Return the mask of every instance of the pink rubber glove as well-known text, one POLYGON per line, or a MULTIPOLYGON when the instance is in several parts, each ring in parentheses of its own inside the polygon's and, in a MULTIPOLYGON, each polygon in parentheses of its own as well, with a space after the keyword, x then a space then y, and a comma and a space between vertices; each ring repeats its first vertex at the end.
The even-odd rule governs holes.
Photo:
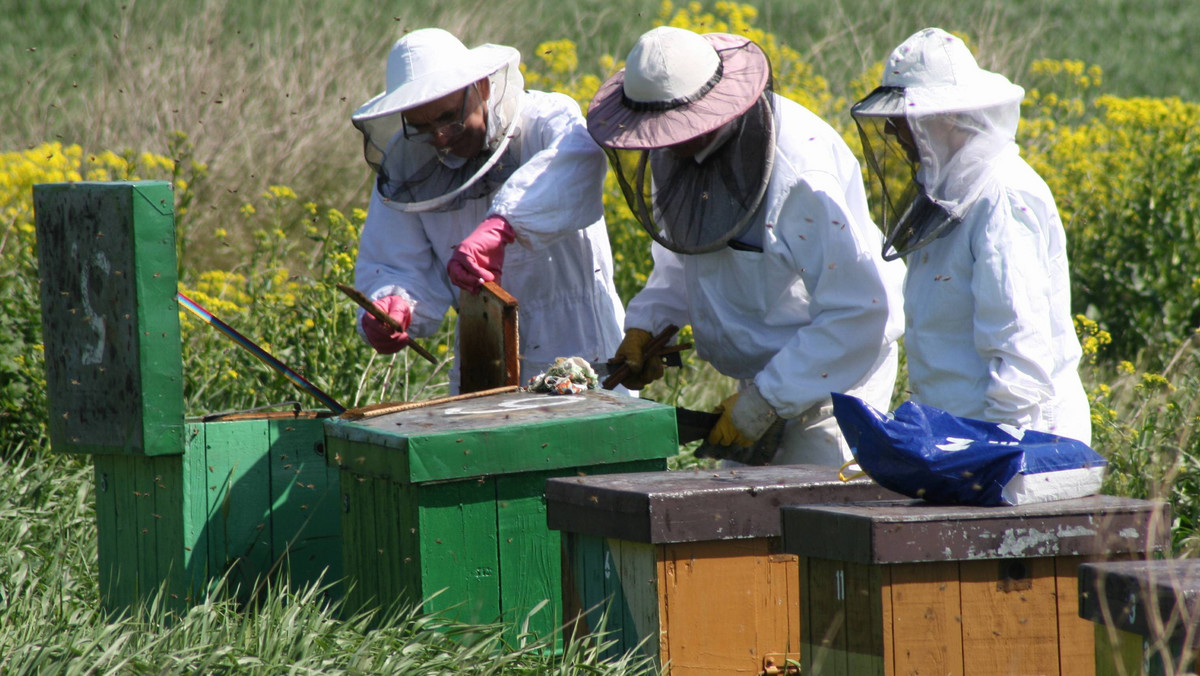
POLYGON ((393 354, 404 348, 409 342, 409 337, 407 329, 411 321, 411 305, 403 298, 392 294, 374 301, 375 305, 396 320, 404 327, 406 331, 394 331, 390 328, 369 314, 364 314, 362 318, 362 327, 367 340, 374 349, 381 354, 393 354))
POLYGON ((499 283, 504 260, 505 246, 515 240, 515 233, 511 225, 503 217, 492 215, 481 222, 471 234, 458 244, 447 266, 447 271, 452 284, 477 294, 483 282, 495 281, 499 283))

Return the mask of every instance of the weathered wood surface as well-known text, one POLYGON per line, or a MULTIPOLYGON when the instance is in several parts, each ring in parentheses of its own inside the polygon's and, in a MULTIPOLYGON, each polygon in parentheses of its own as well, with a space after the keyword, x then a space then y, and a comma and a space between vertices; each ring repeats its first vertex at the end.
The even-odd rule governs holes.
MULTIPOLYGON (((565 477, 546 482, 547 524, 564 532, 569 569, 564 596, 575 601, 564 620, 573 621, 580 609, 609 608, 608 627, 621 637, 620 649, 639 647, 678 676, 709 674, 762 674, 769 666, 786 669, 788 660, 799 661, 802 623, 800 616, 801 581, 798 558, 780 551, 779 505, 801 502, 840 502, 898 497, 866 479, 842 483, 835 468, 815 466, 771 466, 740 469, 565 477), (631 551, 649 553, 657 562, 655 569, 632 572, 612 563, 631 551)), ((597 611, 585 612, 586 631, 596 631, 597 611)), ((858 670, 863 659, 858 652, 846 668, 858 670)), ((878 656, 864 658, 878 664, 878 656)))
MULTIPOLYGON (((666 621, 658 625, 661 664, 670 663, 673 676, 698 676, 704 674, 742 674, 751 676, 762 672, 766 656, 774 654, 777 664, 784 664, 788 658, 798 659, 800 634, 798 570, 796 556, 778 556, 776 538, 665 544, 657 547, 662 573, 660 578, 638 577, 626 584, 657 582, 658 617, 666 621)), ((652 589, 642 588, 639 599, 654 598, 652 589)))
MULTIPOLYGON (((1200 633, 1200 559, 1169 559, 1087 563, 1081 566, 1079 579, 1080 615, 1085 618, 1153 639, 1200 633)), ((1194 636, 1193 641, 1200 642, 1200 636, 1194 636)))
POLYGON ((1070 596, 1076 582, 1068 573, 1078 566, 1082 557, 1048 557, 1031 559, 951 561, 874 565, 802 557, 800 561, 803 641, 801 651, 803 673, 852 675, 929 673, 970 675, 1053 674, 1064 676, 1092 676, 1095 669, 1091 626, 1068 613, 1076 607, 1070 596))
POLYGON ((780 532, 780 506, 801 503, 839 503, 899 498, 866 478, 843 482, 837 477, 837 469, 812 465, 796 465, 696 471, 576 477, 551 480, 546 485, 549 525, 553 529, 647 543, 671 543, 778 536, 780 532))
POLYGON ((1091 497, 1012 507, 943 506, 915 500, 841 505, 791 505, 781 509, 785 550, 799 555, 871 564, 1073 555, 1102 555, 1163 550, 1167 545, 1168 506, 1163 503, 1108 496, 1091 497))
POLYGON ((596 389, 580 395, 555 395, 521 392, 507 393, 419 408, 360 420, 330 419, 325 425, 332 452, 329 460, 348 472, 401 482, 424 482, 608 464, 654 457, 665 458, 677 453, 673 409, 668 406, 596 389))
POLYGON ((49 431, 54 451, 143 455, 177 455, 183 453, 183 395, 172 193, 168 182, 151 182, 41 184, 34 187, 43 329, 50 410, 49 431))
POLYGON ((460 371, 460 393, 469 393, 503 386, 520 384, 518 313, 518 301, 494 282, 486 282, 478 293, 460 291, 458 314, 458 347, 456 357, 460 371))

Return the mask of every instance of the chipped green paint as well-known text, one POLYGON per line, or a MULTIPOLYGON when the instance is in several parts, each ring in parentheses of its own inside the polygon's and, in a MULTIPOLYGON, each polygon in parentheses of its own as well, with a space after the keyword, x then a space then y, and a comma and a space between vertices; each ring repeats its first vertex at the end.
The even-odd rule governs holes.
POLYGON ((331 419, 325 423, 329 458, 341 471, 344 572, 353 590, 347 594, 347 611, 419 604, 469 623, 505 622, 509 640, 516 640, 524 627, 535 636, 548 636, 563 622, 561 537, 546 526, 545 481, 552 477, 661 470, 678 449, 672 408, 603 391, 571 398, 512 393, 419 408, 360 421, 331 419))

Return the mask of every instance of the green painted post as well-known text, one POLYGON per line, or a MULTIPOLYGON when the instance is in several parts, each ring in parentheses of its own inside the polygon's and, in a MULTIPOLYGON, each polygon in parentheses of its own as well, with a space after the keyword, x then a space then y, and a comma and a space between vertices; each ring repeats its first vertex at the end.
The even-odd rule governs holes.
POLYGON ((180 333, 175 295, 177 286, 172 193, 166 182, 38 185, 34 187, 48 390, 51 410, 62 413, 50 418, 51 445, 58 452, 102 453, 144 455, 177 455, 183 453, 183 408, 180 333))

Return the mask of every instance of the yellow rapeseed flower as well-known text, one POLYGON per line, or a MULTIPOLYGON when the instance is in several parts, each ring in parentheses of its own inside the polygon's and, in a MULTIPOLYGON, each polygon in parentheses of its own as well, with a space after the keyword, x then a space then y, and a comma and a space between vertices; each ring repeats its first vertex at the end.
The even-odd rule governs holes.
POLYGON ((281 185, 271 185, 263 195, 264 198, 269 199, 281 200, 288 199, 293 200, 297 199, 297 195, 290 187, 281 185))

